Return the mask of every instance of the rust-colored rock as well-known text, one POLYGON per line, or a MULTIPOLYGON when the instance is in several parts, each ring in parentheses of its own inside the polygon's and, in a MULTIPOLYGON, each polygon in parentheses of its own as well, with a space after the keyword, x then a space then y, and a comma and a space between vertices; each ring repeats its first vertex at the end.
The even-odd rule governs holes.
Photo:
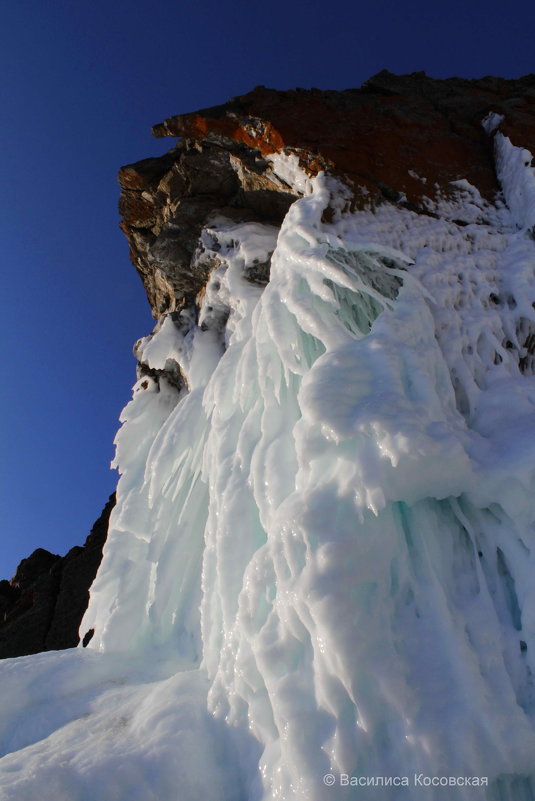
POLYGON ((299 90, 281 91, 259 87, 222 105, 169 118, 152 129, 155 136, 179 137, 179 145, 160 159, 147 159, 121 169, 123 229, 129 241, 132 259, 143 281, 155 318, 193 301, 208 276, 193 265, 200 229, 215 211, 237 220, 279 221, 296 195, 275 176, 266 157, 278 151, 298 155, 301 166, 313 176, 323 169, 341 178, 353 189, 355 207, 384 202, 400 203, 416 211, 428 214, 429 200, 449 194, 451 181, 466 179, 491 201, 499 189, 495 173, 491 141, 480 124, 491 110, 504 116, 501 129, 514 143, 535 151, 535 74, 512 80, 498 78, 434 80, 421 73, 399 76, 383 71, 366 82, 361 88, 342 91, 299 90))
POLYGON ((438 185, 443 191, 451 180, 465 178, 478 187, 481 193, 491 199, 497 187, 489 145, 480 122, 491 110, 505 115, 503 131, 525 147, 535 149, 535 75, 509 81, 497 78, 435 80, 421 73, 397 77, 384 70, 359 88, 342 91, 299 90, 279 92, 261 87, 222 106, 172 117, 152 129, 155 136, 175 136, 214 140, 225 137, 257 149, 265 155, 284 148, 302 149, 305 164, 315 155, 334 172, 350 178, 354 185, 381 192, 383 186, 407 197, 410 202, 420 205, 423 195, 434 197, 438 185), (424 193, 422 183, 410 175, 409 171, 428 178, 424 193))

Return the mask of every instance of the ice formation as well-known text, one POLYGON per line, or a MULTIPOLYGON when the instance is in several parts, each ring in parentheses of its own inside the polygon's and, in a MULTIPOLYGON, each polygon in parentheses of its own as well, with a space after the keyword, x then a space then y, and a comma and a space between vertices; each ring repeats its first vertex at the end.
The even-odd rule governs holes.
MULTIPOLYGON (((96 631, 87 649, 5 661, 0 667, 5 701, 1 714, 0 794, 5 801, 41 801, 43 784, 51 797, 68 801, 319 801, 341 799, 404 801, 527 801, 535 798, 535 531, 535 285, 535 180, 530 155, 496 132, 497 168, 505 195, 490 205, 467 181, 459 181, 428 217, 390 203, 353 214, 345 210, 347 190, 330 176, 300 176, 295 158, 274 157, 273 170, 304 193, 291 207, 281 228, 215 218, 203 233, 198 259, 216 258, 198 321, 185 313, 168 315, 137 347, 138 356, 154 371, 180 367, 184 385, 142 375, 121 418, 116 457, 121 476, 106 551, 80 632, 96 631), (265 290, 244 279, 247 268, 271 259, 270 280, 265 290), (321 222, 328 205, 333 222, 321 222)), ((491 135, 500 119, 485 126, 491 135)))

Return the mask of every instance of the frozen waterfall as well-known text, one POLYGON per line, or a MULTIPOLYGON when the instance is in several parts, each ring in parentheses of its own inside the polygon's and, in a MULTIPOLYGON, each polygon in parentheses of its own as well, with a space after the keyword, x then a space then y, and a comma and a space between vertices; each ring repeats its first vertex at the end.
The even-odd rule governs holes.
POLYGON ((121 474, 104 557, 80 633, 95 629, 88 649, 39 655, 0 663, 6 705, 1 714, 0 789, 4 801, 41 801, 43 783, 59 801, 221 801, 527 801, 535 799, 535 241, 535 176, 522 151, 497 133, 498 167, 505 198, 490 205, 464 180, 425 215, 388 204, 355 213, 347 212, 347 189, 324 174, 312 181, 300 175, 292 158, 276 157, 275 170, 307 191, 290 209, 281 228, 215 217, 204 231, 196 258, 215 262, 197 321, 188 311, 168 315, 137 347, 137 355, 152 373, 141 376, 121 417, 115 462, 121 474), (248 270, 270 261, 270 281, 264 289, 247 279, 248 270))

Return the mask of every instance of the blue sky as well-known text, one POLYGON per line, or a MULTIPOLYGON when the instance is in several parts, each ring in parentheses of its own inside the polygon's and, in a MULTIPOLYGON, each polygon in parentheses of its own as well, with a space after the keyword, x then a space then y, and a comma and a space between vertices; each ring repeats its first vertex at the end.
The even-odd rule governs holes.
POLYGON ((136 375, 131 344, 153 327, 141 283, 129 262, 127 244, 118 228, 116 172, 121 165, 166 151, 173 140, 152 140, 150 126, 171 115, 221 103, 260 84, 281 89, 299 87, 353 88, 384 67, 399 74, 423 69, 433 77, 500 75, 513 78, 534 70, 532 38, 534 15, 532 3, 486 4, 483 11, 465 1, 438 5, 430 2, 304 2, 238 3, 102 0, 21 0, 6 4, 2 12, 0 157, 1 161, 0 228, 2 260, 1 324, 2 352, 0 499, 1 505, 0 578, 10 578, 20 560, 39 546, 60 554, 83 541, 116 483, 116 474, 109 470, 118 415, 128 399, 136 375))

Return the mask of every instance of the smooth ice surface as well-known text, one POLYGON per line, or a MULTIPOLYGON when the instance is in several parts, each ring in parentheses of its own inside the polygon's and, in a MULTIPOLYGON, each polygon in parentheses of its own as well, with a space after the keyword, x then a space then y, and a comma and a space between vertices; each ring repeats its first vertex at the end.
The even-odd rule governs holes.
POLYGON ((272 160, 279 178, 306 194, 292 205, 281 229, 217 218, 203 233, 197 258, 216 262, 197 322, 188 313, 166 317, 136 350, 150 369, 183 372, 184 387, 145 376, 137 382, 116 440, 120 482, 105 552, 80 633, 96 629, 88 649, 2 662, 0 676, 8 701, 0 716, 5 755, 0 762, 0 785, 7 800, 34 801, 45 782, 59 799, 277 801, 340 799, 403 801, 518 801, 534 799, 535 539, 535 310, 532 174, 526 154, 495 133, 504 196, 491 205, 464 179, 425 216, 389 204, 351 215, 346 212, 346 189, 321 175, 309 186, 293 155, 272 160), (409 787, 324 787, 325 773, 370 777, 410 777, 409 787), (414 787, 413 775, 486 777, 489 786, 414 787), (264 289, 246 279, 251 269, 270 260, 270 282, 264 289), (321 222, 327 204, 335 221, 321 222))

